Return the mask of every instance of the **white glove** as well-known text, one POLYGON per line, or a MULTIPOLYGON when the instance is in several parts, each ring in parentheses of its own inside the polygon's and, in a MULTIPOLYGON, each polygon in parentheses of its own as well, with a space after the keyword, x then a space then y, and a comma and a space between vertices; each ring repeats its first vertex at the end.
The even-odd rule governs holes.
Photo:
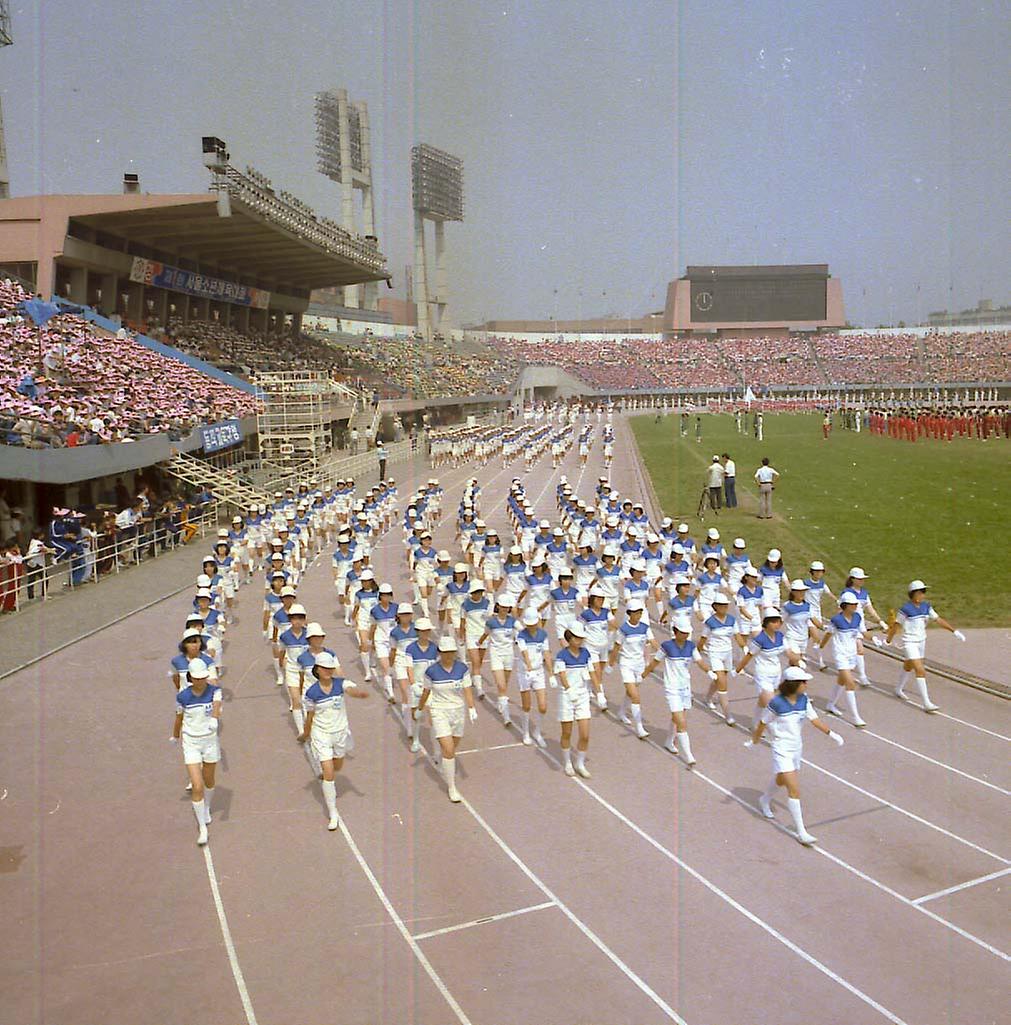
POLYGON ((469 708, 468 711, 469 720, 473 723, 477 721, 478 717, 476 708, 469 708))
POLYGON ((554 689, 558 687, 559 685, 557 676, 554 674, 550 674, 548 680, 550 688, 554 689))
POLYGON ((711 681, 715 683, 719 679, 715 671, 710 670, 706 674, 711 681))
POLYGON ((754 746, 754 742, 752 738, 749 737, 742 745, 746 748, 750 748, 754 746))
POLYGON ((828 735, 830 739, 834 741, 839 747, 843 746, 845 742, 843 737, 839 734, 834 731, 830 731, 828 735))
POLYGON ((959 641, 964 642, 966 641, 966 637, 961 630, 955 630, 953 633, 954 635, 959 641))

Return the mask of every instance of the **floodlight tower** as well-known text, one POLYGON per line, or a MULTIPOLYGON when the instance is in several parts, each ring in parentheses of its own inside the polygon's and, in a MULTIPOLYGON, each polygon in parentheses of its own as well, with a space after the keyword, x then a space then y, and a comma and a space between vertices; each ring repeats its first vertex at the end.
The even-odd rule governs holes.
POLYGON ((446 221, 463 221, 463 167, 461 159, 427 144, 413 146, 411 153, 413 207, 415 216, 415 257, 414 292, 418 315, 418 328, 424 338, 429 339, 442 329, 447 303, 447 275, 444 228, 446 221), (425 219, 434 222, 436 274, 434 292, 429 293, 428 282, 425 219))
MULTIPOLYGON (((0 199, 9 198, 9 176, 7 162, 2 105, 2 98, 0 98, 0 199)), ((10 17, 8 0, 0 0, 0 48, 12 45, 13 39, 11 34, 10 17)))
MULTIPOLYGON (((370 129, 367 105, 364 101, 349 101, 346 89, 339 89, 316 93, 315 105, 317 170, 341 186, 341 225, 351 233, 375 238, 375 214, 372 182, 370 129), (362 224, 360 232, 356 220, 354 194, 355 188, 362 192, 362 224)), ((364 302, 358 285, 344 286, 344 304, 349 307, 375 310, 377 306, 377 283, 372 282, 364 284, 364 302)))

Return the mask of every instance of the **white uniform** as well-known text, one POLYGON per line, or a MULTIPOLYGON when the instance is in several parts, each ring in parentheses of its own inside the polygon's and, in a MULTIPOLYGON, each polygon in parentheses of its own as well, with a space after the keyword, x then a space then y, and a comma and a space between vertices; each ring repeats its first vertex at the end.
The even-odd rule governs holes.
POLYGON ((900 643, 906 659, 921 660, 925 657, 926 632, 929 621, 939 617, 927 600, 918 604, 909 601, 900 608, 895 618, 901 627, 900 643))
POLYGON ((518 683, 520 691, 543 690, 546 686, 544 654, 548 646, 548 634, 538 626, 531 634, 526 627, 517 634, 516 642, 520 655, 518 674, 518 683), (530 662, 531 668, 527 669, 523 654, 530 662))
POLYGON ((555 674, 564 673, 568 688, 560 686, 558 693, 558 722, 568 722, 590 718, 590 699, 592 668, 595 658, 585 646, 574 655, 567 647, 559 651, 555 658, 554 667, 555 674))
POLYGON ((424 686, 431 691, 427 704, 430 710, 432 733, 436 739, 449 736, 462 737, 464 733, 465 712, 466 704, 463 691, 472 686, 470 673, 465 664, 457 660, 449 670, 445 669, 440 662, 436 661, 426 669, 424 686))
POLYGON ((509 671, 513 670, 514 656, 514 644, 516 632, 516 620, 509 614, 503 619, 497 615, 493 615, 486 620, 485 629, 488 634, 488 656, 491 670, 509 671))
POLYGON ((635 684, 642 680, 646 657, 646 649, 655 639, 649 624, 641 618, 639 623, 634 625, 627 620, 616 630, 615 643, 618 647, 618 666, 623 684, 635 684))
POLYGON ((283 668, 284 683, 288 687, 298 689, 300 685, 302 667, 299 663, 299 658, 308 648, 308 636, 304 627, 300 634, 296 634, 290 626, 279 634, 278 642, 284 649, 285 654, 283 668))
POLYGON ((220 709, 221 693, 219 688, 208 683, 201 695, 194 693, 191 685, 183 688, 176 694, 176 709, 183 717, 181 736, 184 764, 217 763, 220 758, 218 735, 219 720, 214 715, 216 703, 220 709))
POLYGON ((861 615, 855 612, 851 620, 847 620, 841 612, 833 616, 826 626, 826 632, 832 639, 833 661, 838 669, 853 670, 857 665, 857 645, 862 632, 863 620, 861 615))
POLYGON ((816 709, 806 694, 798 694, 794 703, 779 694, 771 700, 762 715, 771 743, 774 773, 799 771, 802 760, 802 728, 805 720, 816 720, 818 716, 816 709))
POLYGON ((736 618, 728 613, 722 621, 714 615, 708 616, 703 625, 702 634, 706 639, 706 652, 711 668, 714 672, 719 671, 732 672, 734 668, 734 638, 738 630, 736 618))
POLYGON ((781 657, 785 650, 783 635, 781 631, 777 631, 772 639, 763 629, 749 640, 748 649, 753 657, 752 665, 755 684, 758 690, 775 691, 781 681, 782 669, 781 657))
POLYGON ((314 712, 310 736, 313 752, 317 760, 321 761, 344 758, 347 751, 351 749, 349 725, 346 712, 344 694, 344 679, 334 676, 329 693, 323 689, 319 681, 314 682, 306 691, 303 697, 303 703, 306 714, 314 712))
POLYGON ((671 713, 689 711, 692 704, 690 665, 692 661, 701 664, 702 660, 692 640, 688 638, 681 647, 672 638, 661 643, 658 655, 663 661, 663 681, 665 698, 671 713))

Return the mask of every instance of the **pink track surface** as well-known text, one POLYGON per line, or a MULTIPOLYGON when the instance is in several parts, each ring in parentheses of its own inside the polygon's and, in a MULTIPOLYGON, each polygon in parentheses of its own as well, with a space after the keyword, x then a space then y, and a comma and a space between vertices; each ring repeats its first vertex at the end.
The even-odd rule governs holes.
MULTIPOLYGON (((643 686, 643 708, 652 738, 643 743, 612 717, 593 714, 588 783, 563 776, 550 691, 545 753, 521 746, 486 701, 463 743, 457 778, 466 803, 453 806, 425 755, 411 755, 396 717, 378 692, 349 706, 356 747, 337 783, 343 831, 329 834, 319 787, 300 749, 259 628, 259 582, 240 591, 239 619, 227 636, 223 748, 209 848, 197 849, 178 750, 169 746, 173 692, 165 673, 188 598, 168 599, 0 684, 0 907, 0 1025, 259 1025, 471 1022, 475 1025, 639 1025, 682 1020, 690 1025, 995 1022, 1007 1019, 1010 852, 1008 846, 1010 712, 1006 702, 933 678, 930 686, 945 715, 929 716, 890 697, 897 665, 878 656, 868 660, 878 689, 859 693, 867 732, 834 723, 848 741, 841 750, 809 730, 803 779, 806 820, 821 843, 807 850, 754 811, 771 767, 767 749, 744 750, 744 735, 697 706, 689 716, 697 767, 691 772, 660 747, 668 719, 659 684, 643 686)), ((480 475, 485 518, 504 528, 503 498, 511 476, 521 476, 540 513, 554 518, 554 476, 543 459, 531 474, 516 466, 443 470, 445 519, 435 541, 454 551, 451 523, 465 475, 480 475)), ((322 623, 352 679, 361 676, 349 633, 337 618, 327 555, 307 572, 298 597, 322 623)), ((398 527, 378 547, 379 576, 409 598, 398 527)), ((571 454, 562 469, 585 496, 601 471, 599 443, 583 475, 571 454)), ((636 492, 632 460, 619 455, 611 475, 622 494, 636 492)), ((731 685, 735 711, 749 725, 753 690, 740 679, 731 685)), ((831 681, 822 674, 811 686, 820 705, 831 681)), ((612 705, 620 699, 620 683, 607 678, 612 705)))

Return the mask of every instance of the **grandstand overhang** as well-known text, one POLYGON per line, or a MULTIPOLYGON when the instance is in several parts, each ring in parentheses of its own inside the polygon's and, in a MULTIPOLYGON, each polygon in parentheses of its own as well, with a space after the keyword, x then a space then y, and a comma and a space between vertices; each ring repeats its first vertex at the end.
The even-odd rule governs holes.
POLYGON ((129 280, 135 259, 141 258, 195 273, 212 280, 270 293, 270 306, 285 313, 302 313, 313 289, 388 279, 383 256, 354 238, 335 245, 307 237, 302 223, 294 220, 290 228, 235 197, 207 193, 180 195, 33 196, 0 201, 0 266, 14 268, 35 266, 36 289, 46 297, 58 293, 77 302, 90 303, 89 284, 82 271, 119 289, 129 280))

